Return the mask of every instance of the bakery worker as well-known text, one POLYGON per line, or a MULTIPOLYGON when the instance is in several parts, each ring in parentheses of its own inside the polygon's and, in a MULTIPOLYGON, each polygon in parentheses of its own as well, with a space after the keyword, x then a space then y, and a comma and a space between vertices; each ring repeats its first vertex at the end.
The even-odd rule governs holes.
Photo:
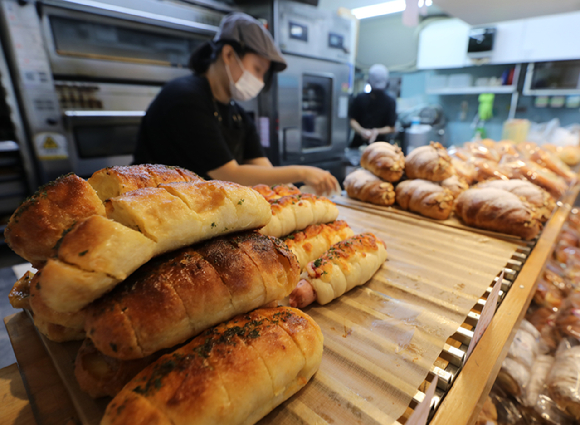
POLYGON ((260 22, 243 13, 233 13, 222 19, 219 30, 213 41, 204 43, 192 54, 190 61, 191 75, 175 79, 166 84, 150 105, 141 123, 134 159, 134 164, 151 163, 180 166, 191 170, 206 178, 230 181, 245 185, 303 182, 315 189, 319 194, 332 191, 339 187, 336 179, 328 172, 315 167, 297 165, 274 167, 265 155, 254 122, 237 102, 249 100, 257 96, 264 86, 270 82, 274 73, 284 70, 287 65, 269 33, 260 22))
POLYGON ((350 147, 357 147, 377 141, 386 141, 386 135, 395 131, 396 113, 396 101, 385 92, 389 77, 388 69, 384 65, 376 64, 370 67, 368 81, 371 87, 370 93, 361 93, 355 97, 350 106, 349 113, 351 127, 355 131, 355 135, 351 143, 350 147))

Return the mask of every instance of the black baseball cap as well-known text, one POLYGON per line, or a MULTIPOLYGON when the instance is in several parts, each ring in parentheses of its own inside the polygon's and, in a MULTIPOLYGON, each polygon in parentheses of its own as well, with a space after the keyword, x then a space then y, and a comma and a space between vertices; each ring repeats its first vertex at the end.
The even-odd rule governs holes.
POLYGON ((264 57, 271 61, 271 67, 274 72, 280 72, 287 68, 287 63, 280 52, 268 30, 266 30, 261 22, 244 13, 236 12, 223 17, 218 32, 214 38, 214 42, 221 41, 234 41, 240 44, 242 48, 247 48, 264 57))

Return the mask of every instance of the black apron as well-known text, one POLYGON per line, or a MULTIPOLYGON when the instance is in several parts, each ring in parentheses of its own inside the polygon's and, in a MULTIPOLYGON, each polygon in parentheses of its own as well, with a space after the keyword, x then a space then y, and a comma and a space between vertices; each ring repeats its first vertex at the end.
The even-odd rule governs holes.
POLYGON ((220 131, 233 157, 239 164, 243 164, 244 160, 244 156, 246 133, 246 129, 241 116, 238 106, 233 102, 226 104, 217 103, 218 116, 216 118, 219 122, 220 131))

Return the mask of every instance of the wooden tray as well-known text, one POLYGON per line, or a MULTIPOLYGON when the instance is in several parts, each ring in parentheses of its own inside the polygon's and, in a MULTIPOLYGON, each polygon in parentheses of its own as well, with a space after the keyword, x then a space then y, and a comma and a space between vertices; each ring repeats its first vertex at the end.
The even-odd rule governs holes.
MULTIPOLYGON (((340 207, 340 217, 350 223, 355 232, 371 231, 386 241, 389 260, 368 284, 354 290, 326 306, 311 306, 306 310, 321 324, 325 338, 325 351, 320 371, 304 389, 262 420, 260 424, 329 423, 347 423, 380 424, 395 423, 413 401, 448 339, 463 322, 468 313, 518 247, 517 242, 484 236, 463 229, 444 226, 411 216, 397 214, 389 217, 370 212, 340 207), (386 402, 396 392, 398 409, 391 409, 386 402), (397 376, 398 362, 406 373, 397 376), (432 327, 434 323, 446 323, 442 329, 432 327), (405 310, 405 317, 396 316, 405 310), (387 322, 389 329, 382 327, 387 322)), ((82 423, 87 425, 98 424, 108 400, 94 400, 81 392, 74 378, 74 359, 80 343, 56 344, 43 337, 43 342, 69 394, 82 423)))

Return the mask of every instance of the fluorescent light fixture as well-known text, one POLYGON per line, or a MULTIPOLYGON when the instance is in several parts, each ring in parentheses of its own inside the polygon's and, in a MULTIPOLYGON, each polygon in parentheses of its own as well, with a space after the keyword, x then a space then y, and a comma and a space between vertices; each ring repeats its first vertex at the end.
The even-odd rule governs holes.
POLYGON ((364 91, 365 93, 369 93, 371 92, 371 88, 370 84, 367 83, 365 86, 364 91))
MULTIPOLYGON (((355 15, 357 19, 363 19, 389 14, 401 12, 405 10, 406 5, 404 0, 391 0, 383 3, 356 8, 350 11, 355 15)), ((432 0, 417 0, 420 8, 425 4, 427 6, 432 6, 432 0)))

